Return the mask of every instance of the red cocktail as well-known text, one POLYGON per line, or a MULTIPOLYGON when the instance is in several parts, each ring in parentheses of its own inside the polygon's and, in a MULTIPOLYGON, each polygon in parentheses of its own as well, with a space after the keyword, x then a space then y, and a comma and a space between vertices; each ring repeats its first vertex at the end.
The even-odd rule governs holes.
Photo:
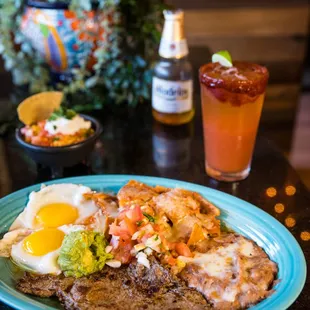
POLYGON ((248 176, 250 169, 252 155, 262 108, 265 95, 265 91, 269 76, 268 71, 265 67, 254 64, 243 62, 234 62, 232 68, 225 67, 218 63, 210 63, 201 67, 199 74, 200 79, 204 134, 205 156, 205 162, 206 172, 212 177, 219 180, 230 181, 242 180, 248 176))

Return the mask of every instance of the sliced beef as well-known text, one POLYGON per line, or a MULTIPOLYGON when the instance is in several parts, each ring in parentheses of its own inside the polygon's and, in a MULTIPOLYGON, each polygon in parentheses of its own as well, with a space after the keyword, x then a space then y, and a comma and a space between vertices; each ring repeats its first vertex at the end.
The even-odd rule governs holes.
POLYGON ((87 278, 77 279, 72 287, 67 290, 59 290, 57 294, 66 309, 109 309, 122 310, 147 309, 151 310, 160 309, 195 309, 200 310, 207 309, 207 304, 204 298, 196 291, 188 288, 184 285, 176 282, 172 285, 170 282, 166 282, 164 287, 158 287, 154 285, 147 287, 152 282, 140 280, 138 284, 134 281, 138 280, 133 272, 130 276, 125 267, 117 270, 110 268, 106 268, 102 274, 87 278))
POLYGON ((138 297, 133 290, 126 271, 126 268, 114 269, 106 267, 102 273, 93 275, 87 278, 85 277, 75 280, 74 285, 66 290, 58 290, 57 295, 66 309, 126 309, 126 305, 134 304, 138 297))
POLYGON ((90 276, 77 279, 52 276, 34 276, 27 273, 20 281, 17 286, 18 289, 25 293, 46 297, 56 295, 60 300, 66 309, 96 309, 100 310, 111 309, 120 310, 147 309, 151 310, 160 309, 174 310, 179 309, 183 309, 200 310, 209 309, 207 302, 201 294, 195 290, 187 287, 183 281, 178 279, 171 275, 168 270, 163 267, 154 259, 152 259, 150 269, 136 263, 132 263, 129 267, 122 267, 118 269, 114 269, 106 266, 102 272, 90 276))
POLYGON ((37 275, 26 272, 22 278, 18 281, 17 285, 17 289, 24 293, 42 297, 50 297, 55 295, 57 290, 62 289, 66 289, 73 285, 75 279, 71 277, 66 278, 62 275, 58 276, 50 275, 37 275))
POLYGON ((140 290, 144 292, 149 295, 159 292, 164 291, 166 292, 167 290, 175 287, 179 287, 180 281, 173 276, 168 269, 159 264, 157 260, 153 257, 149 258, 150 262, 150 269, 146 268, 142 265, 134 262, 130 265, 129 264, 128 273, 135 284, 138 288, 140 290))

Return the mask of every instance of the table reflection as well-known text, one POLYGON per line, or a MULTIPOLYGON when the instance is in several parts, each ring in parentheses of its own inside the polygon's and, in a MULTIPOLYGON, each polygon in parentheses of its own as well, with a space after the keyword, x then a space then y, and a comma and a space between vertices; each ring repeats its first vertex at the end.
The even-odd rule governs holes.
POLYGON ((159 172, 161 175, 165 173, 169 170, 180 169, 186 169, 189 164, 191 156, 191 143, 194 132, 193 122, 180 126, 176 127, 163 125, 155 121, 153 124, 152 139, 153 159, 159 172))

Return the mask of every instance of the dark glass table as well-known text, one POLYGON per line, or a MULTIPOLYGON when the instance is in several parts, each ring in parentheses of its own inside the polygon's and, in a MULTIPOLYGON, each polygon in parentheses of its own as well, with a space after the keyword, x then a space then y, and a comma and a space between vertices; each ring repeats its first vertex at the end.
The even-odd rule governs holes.
MULTIPOLYGON (((272 215, 287 227, 295 237, 301 246, 308 262, 310 258, 309 224, 310 214, 310 195, 298 176, 283 155, 272 142, 264 138, 262 134, 258 135, 250 176, 245 181, 234 183, 226 183, 218 182, 208 177, 204 171, 204 157, 201 120, 199 105, 199 98, 196 99, 197 111, 194 119, 190 124, 176 128, 163 126, 152 120, 150 105, 144 104, 135 109, 130 109, 123 107, 112 109, 108 108, 100 113, 92 113, 103 123, 104 131, 94 151, 88 160, 88 164, 82 163, 74 167, 64 169, 64 177, 71 176, 93 174, 131 174, 157 176, 178 179, 211 187, 228 193, 250 202, 272 215)), ((0 168, 1 172, 0 191, 1 196, 32 184, 50 180, 51 176, 48 167, 39 167, 21 151, 14 138, 14 131, 4 137, 0 139, 0 168)), ((306 286, 301 294, 290 309, 310 309, 310 292, 308 275, 306 286)), ((1 303, 0 309, 10 309, 1 303)))

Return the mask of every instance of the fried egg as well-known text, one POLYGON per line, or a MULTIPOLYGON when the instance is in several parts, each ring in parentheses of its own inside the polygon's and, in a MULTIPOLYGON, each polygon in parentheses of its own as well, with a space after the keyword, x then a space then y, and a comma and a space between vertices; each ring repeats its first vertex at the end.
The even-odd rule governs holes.
POLYGON ((12 245, 11 252, 11 258, 16 264, 27 270, 40 274, 60 274, 61 270, 57 262, 60 250, 64 237, 68 234, 74 231, 85 230, 85 226, 81 225, 66 225, 56 228, 44 228, 34 231, 17 243, 12 245))
POLYGON ((35 230, 42 228, 54 228, 71 224, 80 224, 95 214, 99 209, 92 200, 88 200, 84 198, 83 194, 91 192, 90 188, 85 186, 73 184, 54 184, 42 188, 37 192, 32 192, 29 196, 29 200, 23 212, 19 215, 10 228, 12 230, 23 228, 27 228, 35 230))

